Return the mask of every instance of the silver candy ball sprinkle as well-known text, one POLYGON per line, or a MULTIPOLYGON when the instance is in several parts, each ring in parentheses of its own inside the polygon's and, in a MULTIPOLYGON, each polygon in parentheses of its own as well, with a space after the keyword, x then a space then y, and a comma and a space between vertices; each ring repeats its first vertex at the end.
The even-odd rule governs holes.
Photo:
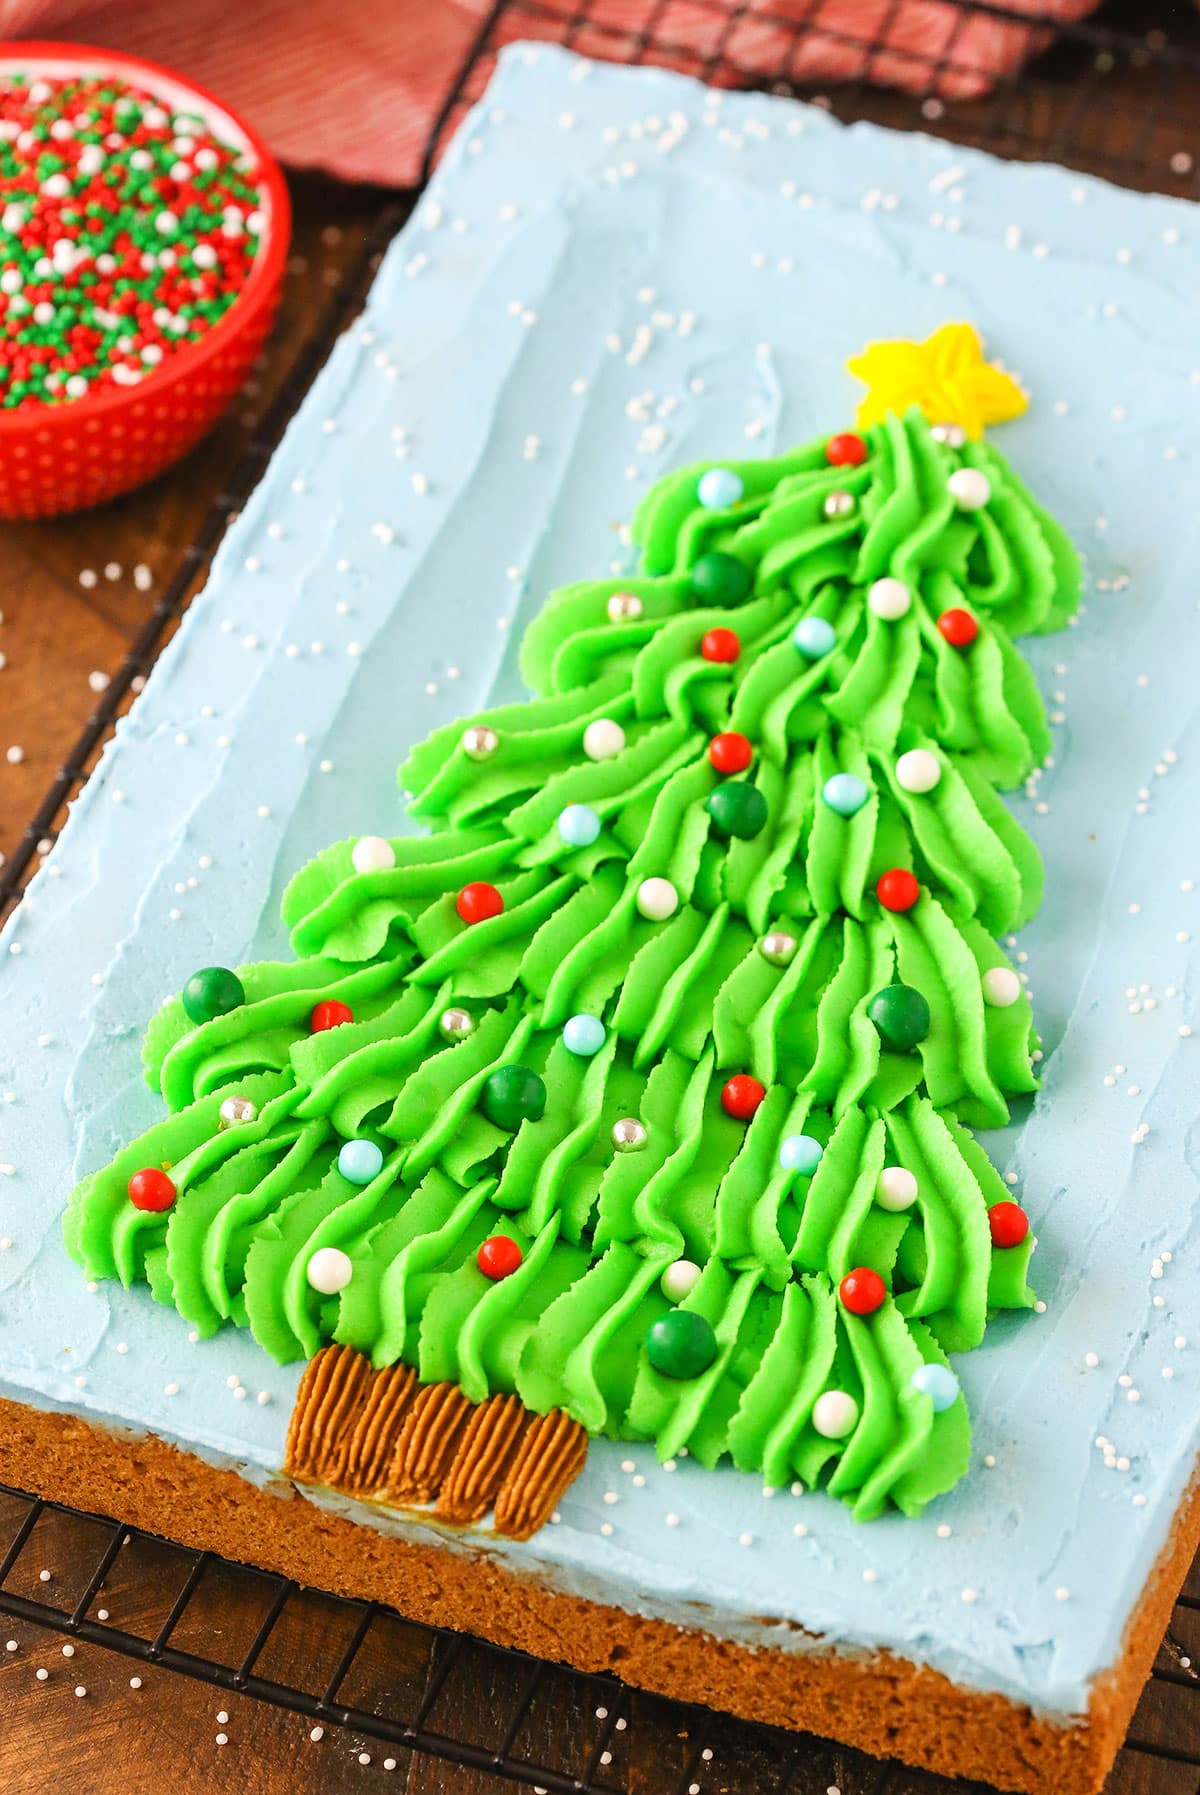
POLYGON ((612 1130, 612 1139, 615 1150, 619 1153, 628 1153, 638 1151, 645 1147, 648 1138, 645 1126, 637 1118, 622 1118, 615 1123, 612 1130))
POLYGON ((471 759, 478 761, 486 759, 495 752, 499 744, 499 738, 496 731, 489 726, 477 725, 465 729, 462 739, 462 745, 465 752, 471 759))
POLYGON ((824 513, 827 518, 831 519, 848 515, 855 510, 857 501, 853 494, 843 490, 836 490, 829 493, 824 502, 824 513))
POLYGON ((219 1127, 223 1129, 252 1122, 256 1119, 258 1112, 256 1104, 252 1100, 239 1096, 230 1096, 223 1100, 219 1109, 219 1127))
POLYGON ((931 433, 934 439, 946 446, 956 449, 961 449, 967 441, 965 430, 959 425, 954 423, 942 423, 933 425, 931 433))
POLYGON ((607 614, 611 621, 635 620, 643 616, 644 606, 640 597, 631 592, 618 592, 611 595, 607 602, 607 614))
POLYGON ((448 1040, 458 1040, 473 1034, 477 1025, 474 1017, 468 1010, 457 1007, 450 1007, 443 1012, 439 1021, 440 1032, 448 1040))
POLYGON ((764 936, 760 944, 760 950, 764 958, 772 965, 781 967, 789 964, 797 949, 798 944, 795 937, 784 931, 772 931, 764 936))

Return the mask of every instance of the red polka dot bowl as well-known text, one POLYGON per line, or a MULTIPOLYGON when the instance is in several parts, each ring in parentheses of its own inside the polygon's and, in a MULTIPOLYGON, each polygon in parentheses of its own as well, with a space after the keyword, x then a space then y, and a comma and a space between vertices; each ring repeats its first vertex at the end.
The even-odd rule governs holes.
POLYGON ((224 315, 196 340, 174 352, 135 386, 108 387, 75 400, 0 410, 0 517, 29 519, 59 515, 95 506, 140 486, 178 461, 218 420, 246 383, 272 324, 282 288, 290 230, 290 203, 282 172, 256 133, 217 99, 174 72, 137 57, 74 43, 0 42, 0 76, 16 72, 50 80, 90 73, 116 78, 148 90, 173 108, 200 112, 215 133, 255 158, 263 219, 256 254, 244 285, 224 315))

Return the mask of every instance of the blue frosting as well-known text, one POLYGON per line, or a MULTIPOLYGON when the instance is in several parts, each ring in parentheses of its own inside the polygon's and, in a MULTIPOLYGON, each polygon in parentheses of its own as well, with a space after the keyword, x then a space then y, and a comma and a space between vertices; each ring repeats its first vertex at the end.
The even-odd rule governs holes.
POLYGON ((554 1524, 523 1546, 477 1533, 467 1542, 572 1590, 760 1644, 885 1646, 1063 1717, 1082 1711, 1162 1547, 1197 1454, 1196 1354, 1183 1340, 1200 1305, 1195 1136, 1198 1041, 1185 1038, 1197 984, 1197 649, 1195 480, 1200 444, 1194 298, 1200 279, 1200 224, 1187 204, 1125 193, 1055 168, 1003 164, 944 143, 838 124, 821 111, 755 96, 719 96, 671 74, 592 67, 556 50, 512 48, 380 274, 366 315, 339 346, 218 558, 211 580, 103 760, 4 937, 0 1096, 0 1389, 28 1401, 153 1430, 263 1480, 278 1466, 299 1367, 282 1373, 240 1332, 199 1343, 143 1290, 86 1289, 58 1239, 67 1189, 159 1112, 138 1067, 144 1021, 193 968, 285 951, 277 904, 289 874, 327 840, 402 827, 393 770, 412 741, 455 715, 518 693, 516 635, 554 585, 629 564, 619 525, 651 479, 690 459, 772 449, 851 422, 844 358, 872 337, 924 334, 948 317, 976 320, 1036 395, 1031 415, 1003 431, 1003 449, 1088 553, 1091 583, 1077 630, 1029 649, 1055 718, 1055 761, 1016 806, 1047 854, 1048 897, 1020 942, 1047 1042, 1046 1089, 1021 1125, 988 1143, 1042 1236, 1034 1268, 1047 1313, 999 1320, 959 1368, 978 1432, 972 1473, 918 1523, 895 1517, 859 1528, 840 1505, 599 1442, 554 1524))

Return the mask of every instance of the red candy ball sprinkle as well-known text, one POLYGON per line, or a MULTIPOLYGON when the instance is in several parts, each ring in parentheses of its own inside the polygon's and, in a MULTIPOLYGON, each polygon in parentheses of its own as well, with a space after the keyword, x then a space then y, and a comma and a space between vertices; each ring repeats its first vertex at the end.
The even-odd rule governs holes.
POLYGON ((173 1205, 177 1196, 177 1188, 165 1171, 156 1167, 148 1167, 139 1170, 130 1177, 128 1184, 128 1195, 134 1206, 141 1210, 149 1212, 164 1212, 173 1205))
POLYGON ((893 868, 884 872, 876 883, 876 895, 883 908, 893 912, 907 912, 915 906, 920 895, 919 883, 911 871, 901 868, 893 868))
POLYGON ((349 1006, 338 1000, 323 1000, 314 1007, 310 1016, 310 1028, 313 1033, 321 1032, 353 1021, 353 1012, 349 1006))
POLYGON ((502 913, 504 908, 503 897, 496 887, 487 882, 478 881, 469 883, 459 891, 456 901, 456 908, 461 920, 470 925, 485 921, 502 913))
POLYGON ((739 658, 741 650, 739 637, 733 630, 723 627, 714 627, 706 632, 701 641, 700 651, 702 658, 713 663, 735 663, 739 658))
POLYGON ((876 1312, 884 1303, 887 1293, 883 1280, 877 1272, 870 1268, 859 1267, 852 1270, 840 1281, 839 1294, 844 1307, 855 1315, 866 1316, 876 1312))
POLYGON ((844 432, 833 435, 828 441, 826 447, 826 459, 830 466, 858 466, 863 464, 867 458, 868 452, 867 444, 858 434, 851 432, 844 432))
POLYGON ((477 1253, 477 1263, 481 1273, 496 1282, 511 1275, 522 1265, 523 1255, 520 1246, 508 1237, 500 1235, 488 1238, 479 1246, 477 1253))
POLYGON ((992 1241, 996 1247, 1005 1248, 1016 1246, 1023 1242, 1029 1231, 1029 1220, 1023 1209, 1016 1202, 1002 1201, 991 1206, 987 1212, 992 1241))
POLYGON ((742 772, 750 766, 753 756, 752 746, 748 738, 737 732, 722 732, 713 737, 709 746, 709 758, 717 772, 727 775, 742 772))
POLYGON ((733 1119, 747 1121, 751 1119, 767 1094, 765 1088, 759 1080, 748 1074, 735 1074, 724 1085, 721 1095, 722 1108, 733 1119))
POLYGON ((949 608, 938 617, 937 626, 943 637, 950 646, 960 649, 964 649, 973 643, 979 632, 979 625, 973 614, 964 608, 949 608))

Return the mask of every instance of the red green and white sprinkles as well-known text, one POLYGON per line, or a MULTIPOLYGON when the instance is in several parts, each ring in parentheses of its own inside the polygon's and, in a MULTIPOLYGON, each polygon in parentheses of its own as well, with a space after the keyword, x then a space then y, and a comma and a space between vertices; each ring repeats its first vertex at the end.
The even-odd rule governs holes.
POLYGON ((148 92, 114 78, 94 76, 52 80, 5 73, 0 87, 0 408, 70 402, 106 388, 135 385, 181 348, 203 336, 228 310, 247 281, 264 223, 254 157, 216 137, 200 112, 171 110, 148 92))

